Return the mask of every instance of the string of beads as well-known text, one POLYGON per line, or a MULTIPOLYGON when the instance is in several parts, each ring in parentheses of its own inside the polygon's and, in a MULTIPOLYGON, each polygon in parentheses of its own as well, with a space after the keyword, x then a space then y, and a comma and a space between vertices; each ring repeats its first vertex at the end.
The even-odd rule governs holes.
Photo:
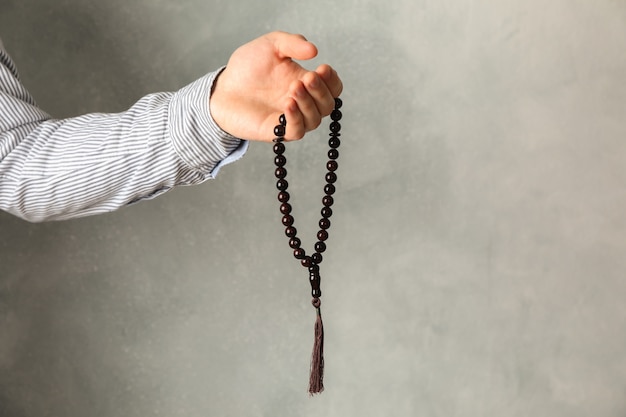
POLYGON ((336 189, 334 184, 337 180, 338 159, 339 153, 341 126, 339 122, 343 116, 340 110, 342 103, 341 99, 335 97, 335 107, 330 116, 332 121, 330 125, 328 160, 326 167, 328 171, 325 176, 326 183, 324 187, 324 194, 322 201, 321 217, 319 224, 320 229, 317 234, 317 241, 314 246, 314 252, 309 256, 301 246, 302 242, 297 236, 297 230, 294 225, 295 219, 291 214, 292 208, 288 191, 287 171, 285 167, 286 163, 284 139, 286 123, 285 115, 280 116, 278 125, 274 128, 275 142, 273 149, 275 156, 274 162, 276 167, 274 175, 277 179, 276 186, 279 191, 277 196, 280 203, 280 211, 282 215, 282 223, 285 227, 285 233, 289 240, 289 245, 293 252, 294 257, 300 261, 303 267, 308 268, 314 307, 319 308, 321 295, 319 265, 323 260, 323 254, 327 247, 325 243, 329 236, 328 231, 331 225, 330 217, 333 215, 332 206, 334 202, 333 195, 336 189))

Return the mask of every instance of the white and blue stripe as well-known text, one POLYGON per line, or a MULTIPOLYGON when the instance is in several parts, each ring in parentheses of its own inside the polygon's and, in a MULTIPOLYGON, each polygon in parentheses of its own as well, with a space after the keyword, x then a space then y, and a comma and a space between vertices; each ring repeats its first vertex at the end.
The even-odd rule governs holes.
POLYGON ((113 114, 94 113, 62 120, 54 119, 37 107, 32 97, 20 82, 16 67, 0 43, 0 208, 29 221, 61 220, 113 211, 128 204, 154 197, 176 186, 197 184, 214 177, 221 166, 240 158, 247 150, 247 142, 234 137, 221 130, 210 116, 209 98, 212 85, 220 71, 210 73, 174 93, 158 93, 145 96, 125 112, 113 114))

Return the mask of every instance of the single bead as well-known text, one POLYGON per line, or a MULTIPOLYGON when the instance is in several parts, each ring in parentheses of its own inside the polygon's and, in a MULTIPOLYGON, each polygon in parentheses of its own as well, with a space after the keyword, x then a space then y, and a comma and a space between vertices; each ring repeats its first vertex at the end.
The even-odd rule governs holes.
POLYGON ((312 260, 316 263, 314 264, 319 264, 323 261, 323 257, 320 253, 316 252, 311 255, 312 260))
POLYGON ((327 231, 325 230, 321 230, 317 233, 317 237, 319 241, 323 241, 327 240, 329 236, 327 231))
POLYGON ((312 304, 315 308, 319 308, 321 305, 321 301, 319 300, 319 296, 321 296, 321 291, 319 291, 319 295, 317 297, 314 295, 313 294, 312 304))
POLYGON ((319 265, 315 264, 312 265, 308 267, 309 271, 309 273, 313 275, 317 275, 317 276, 319 280, 319 265))
POLYGON ((330 116, 333 121, 337 121, 341 120, 342 116, 342 112, 340 110, 336 109, 332 111, 330 116))
POLYGON ((327 162, 327 169, 332 172, 337 170, 338 169, 338 165, 337 161, 333 160, 331 160, 327 162))
POLYGON ((329 229, 331 224, 330 220, 326 218, 322 218, 321 220, 320 218, 319 224, 320 228, 324 230, 329 229))
POLYGON ((312 258, 309 256, 305 256, 301 261, 302 266, 307 267, 307 268, 313 264, 312 258))
POLYGON ((294 257, 297 259, 302 259, 306 257, 306 254, 304 249, 300 248, 296 248, 293 252, 294 257))
POLYGON ((339 154, 338 150, 333 148, 328 151, 328 155, 329 159, 334 160, 335 160, 338 158, 339 154))
POLYGON ((295 237, 297 233, 297 229, 295 227, 291 226, 285 228, 285 235, 288 237, 293 238, 295 237))
POLYGON ((301 241, 300 239, 296 237, 292 237, 289 242, 289 244, 290 248, 295 249, 299 248, 301 245, 301 241))
POLYGON ((333 172, 328 172, 325 177, 327 183, 332 183, 336 182, 337 178, 337 175, 333 172))
MULTIPOLYGON (((311 294, 313 298, 319 302, 319 296, 320 298, 322 294, 321 289, 317 288, 313 289, 312 288, 311 294)), ((318 303, 316 307, 315 301, 314 300, 313 305, 315 308, 319 308, 319 305, 322 303, 318 303)))
POLYGON ((292 208, 290 204, 288 203, 282 203, 280 206, 280 212, 283 214, 289 214, 292 210, 292 208))
POLYGON ((335 121, 334 121, 330 123, 330 130, 332 133, 336 133, 340 132, 341 128, 341 124, 339 122, 335 121))
POLYGON ((331 208, 329 207, 324 207, 321 209, 321 213, 322 217, 326 218, 330 218, 331 217, 333 213, 331 208))
POLYGON ((280 142, 276 142, 273 146, 273 150, 276 155, 281 155, 283 154, 285 150, 285 146, 284 143, 280 142))
POLYGON ((286 157, 283 155, 277 155, 275 158, 274 162, 277 167, 281 167, 285 165, 286 163, 286 157))
POLYGON ((287 122, 286 123, 286 118, 284 114, 281 114, 279 117, 279 123, 284 126, 286 126, 287 122))
POLYGON ((319 253, 323 253, 326 249, 326 245, 324 242, 320 241, 318 241, 315 245, 315 251, 319 253))
POLYGON ((278 201, 282 203, 288 202, 290 198, 290 194, 286 191, 280 191, 278 194, 278 201))
POLYGON ((340 109, 342 106, 342 100, 339 98, 335 98, 335 109, 340 109))
POLYGON ((318 289, 320 288, 321 280, 319 274, 313 273, 314 274, 310 274, 309 279, 310 284, 312 289, 318 289))
POLYGON ((327 195, 322 198, 322 202, 325 207, 329 207, 333 205, 334 204, 334 200, 332 196, 328 195, 327 195))
POLYGON ((279 167, 275 169, 275 177, 281 179, 285 178, 287 174, 287 170, 283 167, 279 167))
MULTIPOLYGON (((331 138, 330 136, 328 143, 331 148, 335 149, 339 147, 341 143, 340 139, 338 137, 334 136, 332 136, 331 138)), ((337 159, 335 158, 330 158, 333 159, 337 159)))
POLYGON ((278 137, 284 137, 285 133, 285 126, 284 126, 281 124, 277 125, 276 125, 274 129, 274 135, 278 137))
POLYGON ((282 217, 282 224, 287 227, 292 226, 294 222, 294 217, 288 214, 287 214, 282 217))
POLYGON ((281 191, 285 191, 288 187, 288 183, 287 180, 283 179, 279 179, 276 183, 276 187, 281 191))
MULTIPOLYGON (((334 185, 332 184, 326 184, 324 188, 324 191, 326 195, 331 195, 335 193, 336 189, 334 185)), ((279 195, 279 199, 280 201, 280 197, 279 195)))

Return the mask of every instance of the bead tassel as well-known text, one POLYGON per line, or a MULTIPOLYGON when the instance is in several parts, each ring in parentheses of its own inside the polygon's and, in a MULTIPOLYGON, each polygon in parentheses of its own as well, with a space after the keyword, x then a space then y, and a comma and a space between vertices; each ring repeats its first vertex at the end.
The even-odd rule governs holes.
POLYGON ((312 304, 316 308, 317 316, 315 324, 315 336, 310 368, 309 393, 311 395, 323 392, 324 388, 323 382, 324 366, 323 347, 324 349, 324 333, 322 317, 321 318, 320 302, 319 298, 314 298, 312 304))
POLYGON ((293 250, 293 254, 296 259, 300 260, 301 264, 309 270, 309 281, 311 286, 312 304, 316 310, 315 335, 310 367, 309 395, 320 393, 324 390, 323 380, 324 372, 324 331, 320 308, 321 304, 320 297, 321 297, 319 265, 323 259, 322 254, 327 248, 328 230, 332 224, 329 219, 332 215, 333 195, 336 189, 334 184, 337 180, 338 163, 336 161, 339 155, 338 148, 340 144, 340 134, 341 126, 339 122, 343 116, 341 112, 342 100, 335 98, 335 108, 331 114, 330 134, 328 155, 329 159, 326 166, 328 171, 325 176, 326 182, 324 189, 325 194, 322 200, 323 206, 321 211, 322 217, 319 222, 320 229, 317 234, 318 242, 314 245, 315 252, 309 257, 301 246, 301 242, 297 236, 297 230, 293 225, 295 220, 291 214, 291 205, 287 202, 289 198, 287 177, 284 137, 286 126, 286 119, 284 115, 280 116, 279 123, 274 129, 275 138, 274 143, 276 185, 279 191, 277 199, 281 202, 280 209, 286 236, 290 238, 289 245, 293 250))

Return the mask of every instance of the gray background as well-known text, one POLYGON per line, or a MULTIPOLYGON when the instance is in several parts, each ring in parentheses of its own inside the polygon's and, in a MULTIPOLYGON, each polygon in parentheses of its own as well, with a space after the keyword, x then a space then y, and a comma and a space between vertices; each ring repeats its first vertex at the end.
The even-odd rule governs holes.
MULTIPOLYGON (((31 224, 0 213, 0 413, 3 417, 68 416, 626 416, 626 212, 626 2, 619 0, 391 1, 77 0, 0 0, 0 35, 19 66, 25 83, 45 110, 60 118, 93 111, 122 111, 147 92, 173 90, 224 64, 235 47, 275 28, 304 34, 320 47, 320 56, 309 67, 328 61, 338 69, 345 82, 344 138, 329 251, 322 266, 326 333, 326 393, 310 400, 306 393, 314 317, 305 271, 292 259, 280 223, 275 196, 271 147, 254 143, 244 159, 226 168, 214 182, 182 189, 112 214, 57 223, 31 224)), ((311 248, 321 198, 326 127, 289 148, 291 187, 299 231, 311 248)))

